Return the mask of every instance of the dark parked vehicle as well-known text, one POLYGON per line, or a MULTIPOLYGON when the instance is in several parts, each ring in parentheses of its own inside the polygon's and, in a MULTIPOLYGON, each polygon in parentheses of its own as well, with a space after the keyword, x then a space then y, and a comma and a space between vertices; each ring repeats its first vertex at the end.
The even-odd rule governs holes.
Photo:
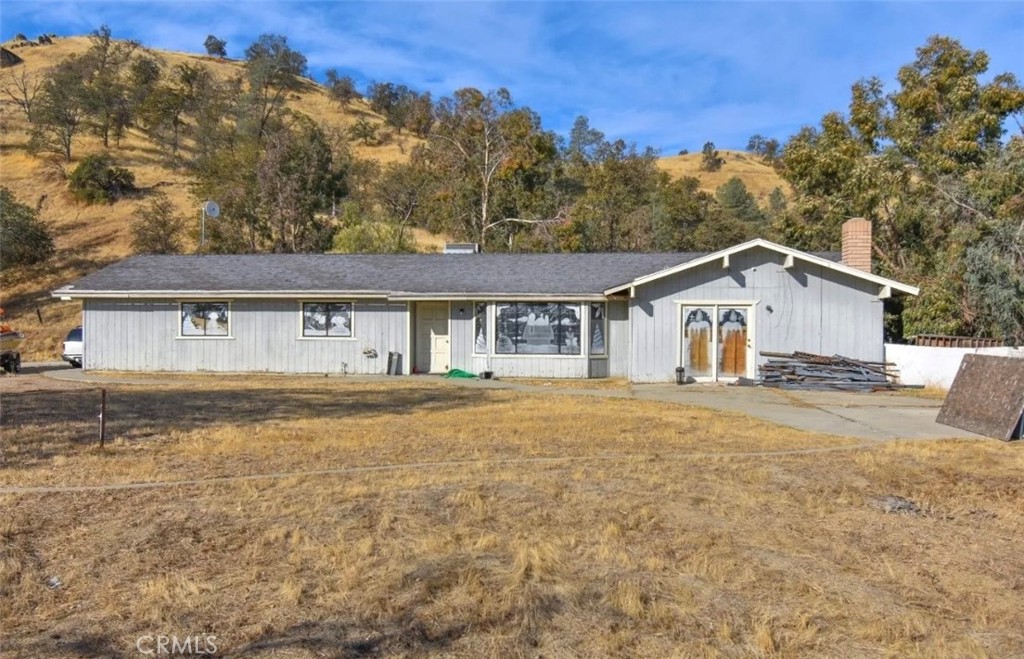
POLYGON ((25 338, 23 334, 13 329, 7 321, 4 310, 0 307, 0 368, 9 373, 16 373, 21 371, 21 356, 18 349, 25 338))

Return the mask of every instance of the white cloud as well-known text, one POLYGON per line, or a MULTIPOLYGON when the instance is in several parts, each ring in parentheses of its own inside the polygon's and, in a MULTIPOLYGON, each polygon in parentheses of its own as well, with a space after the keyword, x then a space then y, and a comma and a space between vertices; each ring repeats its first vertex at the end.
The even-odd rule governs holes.
POLYGON ((1023 12, 1014 4, 828 3, 512 3, 184 2, 65 2, 5 3, 4 30, 83 34, 106 22, 117 36, 134 37, 154 47, 199 51, 207 33, 227 40, 229 53, 237 57, 261 33, 279 33, 306 56, 315 73, 331 67, 355 71, 365 79, 391 80, 446 96, 459 86, 508 87, 518 101, 539 111, 547 126, 567 130, 576 114, 589 115, 592 125, 609 136, 672 150, 711 138, 722 147, 742 147, 752 132, 784 138, 801 124, 814 123, 827 111, 846 108, 850 85, 860 77, 878 75, 888 82, 930 34, 944 33, 961 39, 968 48, 984 48, 992 57, 994 71, 1014 70, 1021 77, 1023 12))

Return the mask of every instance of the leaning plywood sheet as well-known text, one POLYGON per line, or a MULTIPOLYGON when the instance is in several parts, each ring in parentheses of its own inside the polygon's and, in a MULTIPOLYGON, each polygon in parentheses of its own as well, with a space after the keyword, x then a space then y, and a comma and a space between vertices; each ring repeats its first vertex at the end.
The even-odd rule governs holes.
POLYGON ((937 419, 939 423, 1008 441, 1019 435, 1021 418, 1024 413, 1024 359, 1018 358, 968 354, 963 358, 957 374, 937 419))

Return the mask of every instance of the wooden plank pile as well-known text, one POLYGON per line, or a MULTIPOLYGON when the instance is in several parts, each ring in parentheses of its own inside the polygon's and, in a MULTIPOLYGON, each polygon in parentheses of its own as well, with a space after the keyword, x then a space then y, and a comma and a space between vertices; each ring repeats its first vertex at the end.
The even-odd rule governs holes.
POLYGON ((854 391, 864 392, 901 389, 901 385, 896 384, 898 373, 892 370, 895 365, 884 362, 867 362, 837 355, 832 357, 803 352, 779 353, 761 351, 761 355, 769 358, 765 364, 758 366, 763 386, 791 389, 808 389, 854 391))

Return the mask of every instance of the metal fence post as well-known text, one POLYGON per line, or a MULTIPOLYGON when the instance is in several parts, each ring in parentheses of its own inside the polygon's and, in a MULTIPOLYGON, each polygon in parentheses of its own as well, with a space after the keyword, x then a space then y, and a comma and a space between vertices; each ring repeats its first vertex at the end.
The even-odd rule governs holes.
POLYGON ((100 414, 99 412, 100 448, 104 447, 105 441, 105 431, 106 421, 105 417, 107 390, 101 388, 100 414))

